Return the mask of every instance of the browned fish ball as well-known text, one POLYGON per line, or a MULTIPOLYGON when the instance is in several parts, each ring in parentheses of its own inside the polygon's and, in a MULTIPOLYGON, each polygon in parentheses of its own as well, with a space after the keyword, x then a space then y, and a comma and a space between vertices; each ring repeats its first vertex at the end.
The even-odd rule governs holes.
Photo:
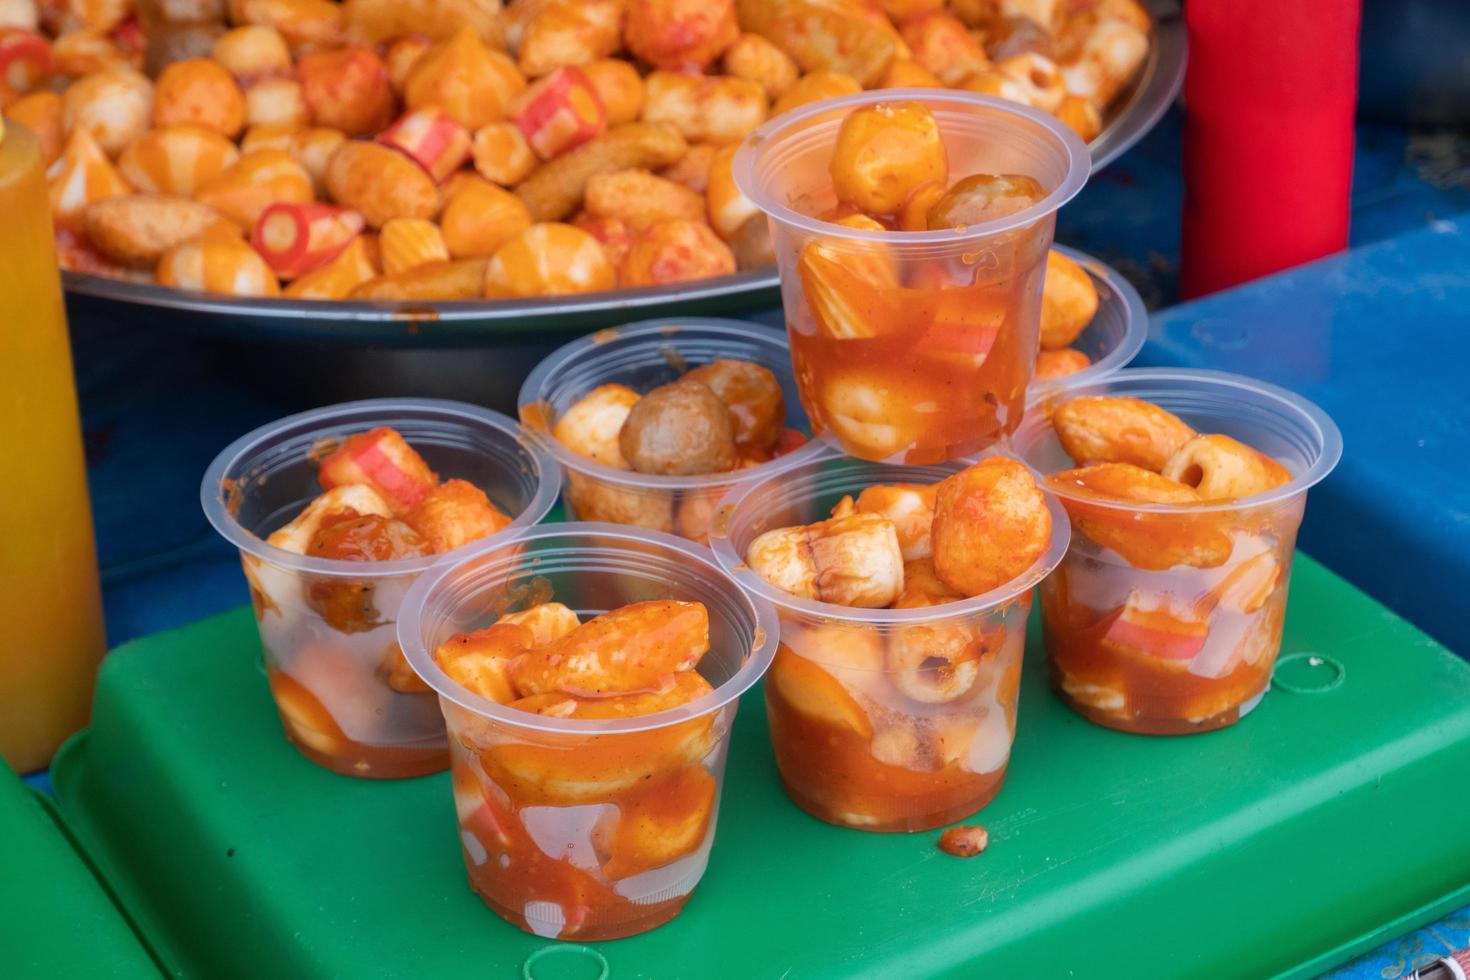
POLYGON ((709 386, 699 381, 681 380, 649 391, 634 404, 620 432, 619 443, 624 457, 636 472, 661 475, 693 475, 724 471, 733 468, 737 460, 734 423, 728 407, 709 386))

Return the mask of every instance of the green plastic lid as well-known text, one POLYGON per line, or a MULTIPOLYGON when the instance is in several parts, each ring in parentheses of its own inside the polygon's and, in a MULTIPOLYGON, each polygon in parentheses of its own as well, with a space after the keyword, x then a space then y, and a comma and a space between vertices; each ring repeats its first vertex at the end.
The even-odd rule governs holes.
POLYGON ((261 671, 256 630, 248 609, 137 642, 114 652, 103 665, 91 730, 68 745, 53 771, 66 819, 170 970, 198 977, 413 977, 657 978, 1270 976, 1312 974, 1470 899, 1470 840, 1465 821, 1470 752, 1470 667, 1306 557, 1297 556, 1284 635, 1283 684, 1237 727, 1184 738, 1132 736, 1092 726, 1061 705, 1045 687, 1045 665, 1036 636, 1028 648, 1015 747, 1005 788, 975 819, 989 830, 989 850, 962 860, 936 850, 937 832, 884 836, 834 828, 797 811, 778 787, 759 691, 744 697, 734 731, 711 865, 681 915, 648 935, 570 948, 522 933, 486 909, 468 888, 447 774, 385 783, 337 776, 308 762, 284 741, 261 671))
POLYGON ((129 924, 74 847, 46 801, 28 788, 0 761, 0 976, 36 980, 59 980, 65 978, 159 978, 160 971, 129 924))

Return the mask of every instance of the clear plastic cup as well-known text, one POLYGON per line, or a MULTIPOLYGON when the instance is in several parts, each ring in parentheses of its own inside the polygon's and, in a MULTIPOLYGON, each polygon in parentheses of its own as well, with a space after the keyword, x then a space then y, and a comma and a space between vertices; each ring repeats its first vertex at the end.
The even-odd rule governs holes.
POLYGON ((1099 298, 1098 309, 1092 320, 1070 346, 1088 356, 1091 364, 1082 370, 1060 378, 1033 381, 1028 392, 1028 401, 1072 387, 1087 385, 1114 374, 1128 365, 1137 355, 1146 340, 1148 328, 1148 314, 1142 299, 1133 285, 1116 270, 1087 253, 1061 246, 1052 247, 1076 262, 1092 279, 1099 298))
POLYGON ((817 432, 833 431, 845 451, 861 459, 933 463, 977 454, 1013 430, 1021 418, 1037 352, 1042 282, 1057 209, 1080 190, 1091 168, 1087 148, 1071 129, 1050 115, 1010 102, 961 91, 898 89, 866 92, 817 103, 776 117, 750 136, 735 156, 734 177, 742 192, 769 215, 795 369, 804 404, 817 432), (852 110, 882 102, 918 102, 937 117, 952 179, 979 173, 1028 175, 1047 191, 1042 201, 1009 217, 960 229, 910 233, 855 229, 817 219, 837 204, 828 171, 838 129, 852 110))
POLYGON ((1068 540, 1066 517, 1052 500, 1053 534, 1048 550, 1024 573, 990 593, 948 604, 914 609, 861 609, 799 598, 773 586, 749 569, 744 558, 751 540, 768 530, 824 520, 842 497, 880 483, 935 483, 962 468, 959 463, 901 467, 833 455, 735 490, 722 501, 710 542, 716 558, 747 592, 774 605, 780 620, 780 646, 764 686, 772 742, 783 785, 792 802, 825 822, 868 831, 920 831, 956 821, 984 807, 1001 789, 1014 736, 1021 665, 1033 587, 1060 561, 1068 540))
POLYGON ((1079 396, 1127 396, 1142 399, 1174 413, 1200 433, 1227 435, 1279 461, 1294 478, 1275 490, 1246 498, 1191 505, 1121 503, 1053 487, 1073 522, 1072 544, 1059 569, 1040 588, 1052 686, 1072 709, 1099 725, 1140 734, 1187 734, 1230 726, 1254 708, 1267 690, 1280 643, 1293 555, 1308 489, 1330 473, 1343 451, 1340 433, 1329 417, 1311 402, 1273 385, 1221 372, 1175 369, 1129 369, 1090 385, 1075 387, 1038 402, 1011 440, 1012 449, 1039 473, 1050 474, 1075 466, 1058 441, 1050 416, 1056 405, 1079 396))
POLYGON ((310 760, 339 773, 368 778, 404 778, 442 770, 449 764, 443 721, 430 690, 404 665, 394 630, 404 596, 417 577, 446 555, 380 562, 356 562, 302 556, 266 544, 266 536, 289 521, 322 490, 317 478, 317 461, 347 436, 384 424, 396 428, 442 478, 462 478, 476 485, 513 521, 507 528, 448 555, 509 541, 543 518, 555 502, 559 482, 555 463, 521 433, 515 422, 493 411, 457 402, 422 399, 382 399, 345 403, 287 417, 248 433, 223 450, 209 466, 200 488, 204 513, 216 530, 239 549, 258 624, 269 683, 288 739, 310 760), (360 613, 344 621, 344 607, 360 613))
POLYGON ((811 457, 818 449, 808 444, 766 463, 726 473, 686 476, 649 475, 607 466, 574 453, 549 434, 560 415, 595 388, 617 382, 641 392, 677 380, 686 370, 723 358, 752 361, 772 371, 783 388, 787 427, 807 435, 811 427, 802 409, 785 336, 777 329, 743 321, 709 318, 649 320, 600 331, 567 344, 542 361, 525 380, 519 396, 519 416, 529 431, 543 435, 546 448, 562 467, 567 518, 625 524, 675 534, 704 545, 715 504, 732 485, 759 479, 811 457))
POLYGON ((728 741, 739 698, 769 667, 775 647, 776 619, 770 607, 741 593, 702 549, 673 536, 605 523, 566 523, 535 528, 508 547, 478 554, 423 576, 410 592, 399 625, 399 640, 412 667, 436 690, 450 735, 454 792, 464 859, 472 887, 497 914, 524 930, 548 938, 591 940, 619 938, 652 929, 677 915, 704 873, 713 841, 728 741), (543 601, 559 601, 587 618, 640 600, 701 601, 709 612, 711 646, 696 668, 715 691, 676 709, 612 720, 574 719, 527 713, 486 700, 455 683, 434 662, 431 651, 453 635, 489 625, 499 616, 543 601))

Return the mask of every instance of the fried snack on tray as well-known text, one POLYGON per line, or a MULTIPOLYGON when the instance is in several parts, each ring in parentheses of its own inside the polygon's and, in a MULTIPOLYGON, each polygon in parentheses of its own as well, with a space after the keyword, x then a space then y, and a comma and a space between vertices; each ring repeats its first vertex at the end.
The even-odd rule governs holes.
POLYGON ((446 202, 439 216, 439 226, 450 255, 457 259, 493 255, 498 248, 531 226, 531 217, 524 204, 513 194, 485 180, 469 178, 455 191, 447 195, 446 202))
POLYGON ((584 205, 587 215, 596 218, 613 218, 622 221, 626 227, 638 232, 657 222, 669 220, 703 221, 705 204, 700 194, 680 184, 642 169, 629 169, 591 176, 587 182, 584 205))
MULTIPOLYGON (((63 125, 68 132, 83 129, 92 133, 101 148, 114 157, 152 125, 167 125, 167 101, 160 103, 159 98, 167 99, 170 91, 161 87, 156 92, 153 84, 139 73, 124 69, 115 69, 85 76, 68 86, 63 95, 63 125)), ((227 74, 223 82, 234 86, 227 74)))
POLYGON ((230 140, 213 131, 193 126, 155 128, 140 136, 126 147, 118 159, 119 170, 129 183, 142 192, 190 196, 218 175, 234 165, 242 153, 230 140))
POLYGON ((773 104, 771 114, 774 117, 809 103, 856 93, 862 91, 862 84, 850 75, 839 72, 820 69, 803 74, 797 81, 786 88, 773 104))
MULTIPOLYGON (((1053 112, 1090 140, 1147 55, 1151 21, 1134 1, 1018 8, 969 0, 711 0, 232 0, 228 4, 170 6, 166 25, 142 16, 134 0, 52 6, 16 0, 17 14, 0 24, 0 104, 7 116, 39 132, 48 163, 58 162, 79 131, 88 131, 102 152, 83 166, 72 157, 51 179, 57 226, 72 233, 61 260, 81 272, 133 276, 142 259, 128 248, 128 263, 98 262, 82 213, 86 205, 113 195, 192 197, 254 150, 286 151, 312 180, 308 197, 297 183, 249 180, 249 204, 200 198, 249 231, 264 208, 276 203, 321 204, 359 211, 373 230, 394 217, 438 223, 452 259, 479 258, 494 251, 465 225, 496 226, 497 213, 467 215, 433 194, 470 169, 522 199, 533 222, 580 222, 581 213, 615 218, 637 232, 673 218, 694 223, 601 288, 670 284, 773 264, 766 224, 724 190, 712 191, 707 211, 662 193, 641 209, 620 202, 609 215, 606 189, 587 195, 590 177, 639 169, 705 194, 710 159, 772 116, 811 102, 872 87, 947 86, 994 94, 1053 112), (343 140, 380 143, 387 153, 350 152, 332 179, 328 161, 343 140), (665 262, 688 242, 704 260, 665 262)), ((459 276, 444 274, 371 289, 377 300, 470 298, 459 276)), ((253 284, 250 292, 321 300, 342 298, 362 284, 355 272, 326 285, 253 284)), ((190 287, 240 294, 246 287, 212 277, 192 277, 190 287)), ((607 237, 610 265, 623 268, 627 238, 607 237)))
POLYGON ((293 281, 285 290, 285 295, 295 298, 310 299, 345 299, 360 286, 379 275, 375 254, 376 248, 369 246, 369 238, 359 234, 337 256, 318 268, 293 281))
POLYGON ((160 257, 155 270, 155 278, 162 284, 184 289, 233 295, 269 297, 279 295, 278 279, 260 255, 240 238, 228 235, 222 237, 197 239, 172 247, 160 257))
POLYGON ((152 269, 165 252, 196 237, 225 220, 220 213, 206 204, 184 198, 159 195, 130 195, 104 199, 88 206, 83 214, 87 238, 107 257, 128 267, 152 269))
POLYGON ((432 263, 404 270, 397 273, 380 275, 358 285, 348 294, 348 299, 380 301, 416 301, 436 299, 464 300, 477 298, 483 294, 483 287, 488 260, 481 257, 432 263))
POLYGON ((629 123, 614 128, 542 166, 516 187, 516 191, 537 220, 558 220, 573 212, 582 200, 588 180, 594 175, 635 168, 652 169, 666 166, 680 159, 687 152, 688 144, 675 128, 661 124, 629 123))
POLYGON ((59 229, 80 233, 84 231, 85 213, 89 206, 99 201, 130 194, 131 189, 87 130, 83 129, 72 132, 60 155, 47 167, 48 193, 53 219, 59 229))
POLYGON ((434 263, 448 262, 450 254, 443 235, 438 226, 426 219, 394 218, 384 224, 379 233, 379 253, 385 274, 391 275, 434 263))
POLYGON ((370 227, 379 228, 393 218, 431 218, 439 208, 438 194, 431 177, 408 157, 388 147, 361 140, 346 140, 330 156, 325 175, 326 188, 335 201, 364 215, 370 227))
POLYGON ((278 203, 305 203, 313 200, 313 186, 310 176, 287 151, 263 149, 253 151, 242 156, 232 165, 215 176, 195 191, 195 199, 215 208, 242 228, 252 228, 266 209, 278 203))
POLYGON ((618 268, 618 281, 625 286, 647 286, 696 280, 715 275, 730 274, 736 272, 736 259, 730 248, 703 222, 684 219, 671 219, 658 222, 633 235, 618 268))

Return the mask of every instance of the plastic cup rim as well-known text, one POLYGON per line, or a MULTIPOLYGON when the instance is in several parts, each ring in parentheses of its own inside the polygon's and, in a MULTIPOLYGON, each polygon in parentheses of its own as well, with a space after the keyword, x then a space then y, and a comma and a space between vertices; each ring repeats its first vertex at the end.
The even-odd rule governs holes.
POLYGON ((1311 401, 1283 387, 1230 372, 1190 368, 1126 368, 1081 384, 1063 385, 1038 393, 1028 401, 1026 416, 1006 444, 1005 451, 1033 469, 1047 491, 1065 500, 1114 511, 1171 514, 1218 513, 1272 505, 1303 494, 1329 475, 1340 460, 1343 447, 1341 432, 1325 411, 1311 401), (1320 448, 1312 464, 1290 481, 1270 491, 1246 497, 1199 503, 1147 503, 1110 500, 1100 495, 1069 491, 1054 485, 1028 461, 1029 452, 1050 426, 1049 413, 1038 411, 1044 403, 1092 395, 1107 396, 1130 396, 1126 388, 1130 383, 1171 382, 1193 382, 1233 392, 1249 392, 1272 399, 1279 416, 1293 415, 1310 429, 1320 448), (1111 387, 1122 384, 1126 390, 1114 391, 1111 387))
POLYGON ((992 236, 1033 224, 1058 210, 1081 190, 1091 173, 1091 155, 1080 136, 1054 116, 1028 106, 995 97, 959 90, 919 88, 897 88, 866 91, 814 102, 774 117, 750 134, 740 145, 733 160, 732 174, 738 190, 772 219, 815 235, 873 243, 921 245, 956 244, 992 236), (1065 176, 1059 185, 1033 206, 1000 219, 968 226, 961 232, 950 229, 920 232, 869 231, 828 222, 799 212, 775 200, 761 190, 756 179, 757 146, 775 139, 789 127, 836 110, 894 101, 944 102, 993 110, 1025 119, 1039 126, 1060 143, 1065 162, 1065 176))
MULTIPOLYGON (((791 452, 753 467, 710 474, 671 476, 648 474, 612 467, 581 456, 568 449, 548 431, 542 431, 523 425, 523 432, 563 468, 605 483, 647 491, 689 491, 723 489, 738 481, 743 482, 779 472, 814 456, 813 440, 791 452)), ((755 338, 774 343, 786 350, 784 330, 730 318, 671 317, 639 321, 598 331, 567 343, 542 359, 525 379, 518 395, 518 411, 524 413, 529 406, 544 403, 545 399, 537 397, 551 373, 577 354, 618 341, 677 336, 676 327, 693 327, 748 339, 755 338)))
POLYGON ((279 567, 306 574, 370 579, 419 574, 441 562, 453 561, 478 549, 503 545, 542 520, 553 507, 560 492, 559 469, 554 459, 513 419, 487 408, 452 400, 423 398, 383 398, 348 401, 289 415, 257 427, 231 442, 211 461, 202 480, 200 494, 205 516, 217 532, 242 552, 279 567), (441 412, 445 417, 494 429, 513 438, 524 452, 536 475, 536 489, 527 505, 504 529, 443 554, 375 562, 359 562, 303 556, 274 546, 241 525, 225 506, 222 485, 227 472, 261 443, 284 428, 318 421, 324 429, 335 421, 361 414, 388 417, 393 413, 412 410, 441 412))
POLYGON ((1100 281, 1117 296, 1124 323, 1124 334, 1120 343, 1101 358, 1076 373, 1051 380, 1032 381, 1027 397, 1028 402, 1040 397, 1053 394, 1068 386, 1080 386, 1109 378, 1128 365, 1140 352, 1147 338, 1148 312, 1140 294, 1132 284, 1114 268, 1092 254, 1066 246, 1053 244, 1052 249, 1075 261, 1088 275, 1100 281))
MULTIPOLYGON (((412 669, 443 699, 477 715, 514 728, 557 734, 586 736, 627 734, 661 729, 711 714, 737 700, 760 679, 772 662, 779 639, 779 626, 774 609, 739 589, 733 590, 752 612, 756 627, 748 655, 733 675, 708 694, 675 708, 624 719, 589 719, 559 718, 519 711, 474 694, 448 677, 433 659, 422 638, 421 620, 431 591, 458 568, 494 549, 482 548, 479 552, 441 563, 417 579, 405 595, 396 626, 398 643, 412 669)), ((617 524, 594 522, 562 522, 537 526, 518 536, 515 541, 526 542, 558 537, 593 536, 657 545, 679 553, 682 559, 702 565, 727 582, 731 575, 710 557, 708 551, 672 534, 617 524)))
MULTIPOLYGON (((1010 580, 980 595, 941 605, 906 609, 874 609, 851 607, 798 597, 772 586, 748 567, 729 536, 730 515, 766 480, 733 488, 717 506, 717 517, 710 531, 710 549, 725 573, 735 579, 747 593, 752 593, 772 605, 818 620, 871 627, 916 625, 982 613, 1016 599, 1045 579, 1064 558, 1070 542, 1070 523, 1064 510, 1051 493, 1044 493, 1052 521, 1052 534, 1046 550, 1025 570, 1010 580)), ((819 442, 827 452, 819 458, 806 461, 809 466, 843 460, 855 467, 897 465, 858 459, 840 452, 827 443, 819 442)), ((977 460, 959 460, 957 465, 977 460)))

